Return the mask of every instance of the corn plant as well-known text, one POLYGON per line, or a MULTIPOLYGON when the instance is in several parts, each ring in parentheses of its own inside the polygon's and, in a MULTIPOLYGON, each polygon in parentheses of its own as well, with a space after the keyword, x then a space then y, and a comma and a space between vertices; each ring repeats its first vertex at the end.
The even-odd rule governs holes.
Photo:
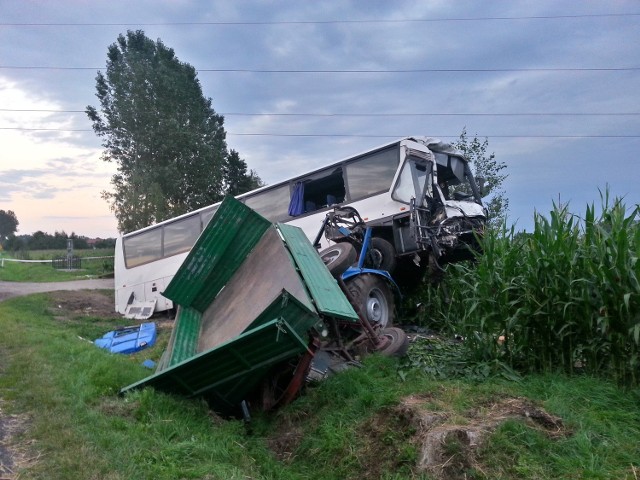
POLYGON ((638 384, 640 377, 640 241, 640 206, 628 210, 620 198, 610 200, 608 191, 601 195, 601 213, 597 215, 593 204, 588 206, 583 218, 570 213, 567 206, 555 205, 548 217, 536 213, 532 233, 516 233, 514 229, 488 232, 482 240, 482 253, 474 264, 450 266, 446 286, 451 302, 436 302, 434 317, 444 318, 448 328, 464 334, 470 362, 501 362, 521 372, 562 370, 568 372, 580 371, 609 374, 622 383, 638 384))

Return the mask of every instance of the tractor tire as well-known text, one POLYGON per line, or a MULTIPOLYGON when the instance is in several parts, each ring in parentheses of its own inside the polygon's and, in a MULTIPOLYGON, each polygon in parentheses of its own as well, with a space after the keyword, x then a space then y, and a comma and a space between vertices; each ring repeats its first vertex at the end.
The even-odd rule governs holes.
POLYGON ((396 267, 396 252, 394 246, 386 240, 380 237, 372 237, 370 245, 367 254, 367 258, 365 263, 365 267, 387 271, 388 273, 392 274, 396 267))
POLYGON ((341 242, 321 251, 319 254, 325 265, 335 278, 339 278, 347 269, 350 266, 356 261, 357 253, 354 246, 346 242, 341 242))
POLYGON ((373 327, 387 328, 392 326, 395 314, 394 307, 394 296, 387 282, 380 276, 368 273, 353 277, 346 282, 346 286, 355 308, 359 311, 362 316, 366 318, 373 327))
POLYGON ((409 339, 405 332, 401 329, 396 327, 386 328, 381 331, 381 336, 385 336, 388 341, 378 352, 385 356, 391 356, 402 357, 407 353, 409 346, 409 339))

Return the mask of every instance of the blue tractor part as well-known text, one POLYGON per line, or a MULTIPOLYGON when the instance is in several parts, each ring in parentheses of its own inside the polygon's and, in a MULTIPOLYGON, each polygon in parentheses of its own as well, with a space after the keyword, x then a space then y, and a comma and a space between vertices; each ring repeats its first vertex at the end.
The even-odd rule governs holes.
POLYGON ((113 353, 130 354, 135 353, 154 345, 157 337, 155 322, 148 322, 140 325, 124 327, 109 332, 94 341, 94 344, 113 353))

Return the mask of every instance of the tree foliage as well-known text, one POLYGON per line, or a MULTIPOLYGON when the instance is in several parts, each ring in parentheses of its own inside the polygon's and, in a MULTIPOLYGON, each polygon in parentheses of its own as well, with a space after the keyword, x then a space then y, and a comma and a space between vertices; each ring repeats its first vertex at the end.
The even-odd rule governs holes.
POLYGON ((495 157, 495 153, 487 154, 488 144, 488 140, 481 141, 475 136, 471 141, 467 135, 466 128, 464 128, 458 141, 452 144, 463 153, 469 161, 475 178, 484 180, 484 189, 488 198, 485 203, 489 213, 489 218, 488 222, 490 227, 500 227, 507 216, 509 203, 506 193, 502 188, 503 183, 507 176, 504 172, 507 166, 504 162, 498 161, 495 157))
POLYGON ((247 166, 244 160, 241 159, 239 155, 235 150, 231 150, 228 157, 223 171, 224 177, 224 188, 226 194, 235 196, 260 187, 265 185, 254 170, 247 171, 247 166))
POLYGON ((14 212, 10 210, 0 210, 0 240, 4 240, 13 235, 14 235, 18 228, 19 222, 14 212))
MULTIPOLYGON (((108 201, 117 218, 119 231, 128 232, 219 201, 225 193, 225 170, 229 156, 223 125, 224 118, 215 112, 210 98, 205 98, 195 70, 192 66, 179 60, 172 49, 165 46, 161 40, 153 41, 140 30, 120 36, 108 49, 106 73, 98 72, 96 79, 96 94, 100 103, 100 112, 94 106, 88 106, 85 111, 92 122, 95 133, 103 139, 103 160, 117 163, 117 172, 111 179, 113 191, 102 193, 103 198, 108 201)), ((233 158, 235 171, 246 165, 238 156, 233 158)))

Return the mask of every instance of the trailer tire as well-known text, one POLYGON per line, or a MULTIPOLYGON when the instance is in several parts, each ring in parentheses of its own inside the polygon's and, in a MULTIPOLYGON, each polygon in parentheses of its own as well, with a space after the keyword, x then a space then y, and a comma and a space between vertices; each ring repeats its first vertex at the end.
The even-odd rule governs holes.
POLYGON ((391 327, 394 319, 394 296, 388 284, 383 277, 373 274, 361 274, 350 279, 346 282, 346 286, 354 306, 359 311, 361 315, 367 319, 372 326, 384 328, 391 327))
POLYGON ((407 353, 409 346, 409 339, 405 332, 402 329, 395 327, 387 328, 382 330, 381 335, 387 338, 389 342, 377 352, 385 356, 391 356, 402 357, 407 353))
POLYGON ((367 256, 367 261, 365 266, 372 268, 386 271, 391 274, 392 274, 396 267, 396 252, 394 246, 388 241, 380 237, 372 237, 369 249, 367 256))
POLYGON ((346 242, 341 242, 321 251, 319 254, 325 265, 333 276, 336 278, 340 277, 347 269, 350 266, 357 260, 357 253, 354 246, 346 242))

